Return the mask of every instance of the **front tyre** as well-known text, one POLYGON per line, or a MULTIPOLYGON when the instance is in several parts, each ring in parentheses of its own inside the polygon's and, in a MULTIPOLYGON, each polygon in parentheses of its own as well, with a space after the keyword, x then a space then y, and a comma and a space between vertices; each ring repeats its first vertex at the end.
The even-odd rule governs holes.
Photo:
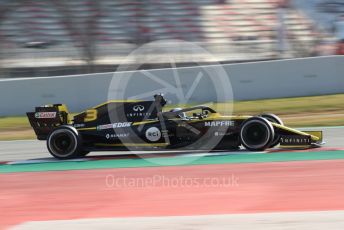
POLYGON ((274 139, 274 130, 272 124, 266 119, 262 117, 252 117, 244 122, 241 127, 240 132, 240 137, 242 145, 247 149, 251 151, 262 151, 270 147, 272 142, 274 139))
MULTIPOLYGON (((280 119, 277 115, 273 114, 270 114, 269 113, 260 115, 262 117, 266 119, 270 122, 272 122, 283 126, 284 124, 281 118, 280 119)), ((275 136, 270 146, 270 148, 272 148, 278 145, 280 141, 280 134, 279 136, 277 131, 277 134, 275 131, 275 136)))
POLYGON ((77 158, 82 156, 82 146, 81 139, 76 129, 70 126, 62 126, 51 132, 52 133, 48 136, 47 143, 47 147, 51 155, 58 159, 70 159, 77 158))

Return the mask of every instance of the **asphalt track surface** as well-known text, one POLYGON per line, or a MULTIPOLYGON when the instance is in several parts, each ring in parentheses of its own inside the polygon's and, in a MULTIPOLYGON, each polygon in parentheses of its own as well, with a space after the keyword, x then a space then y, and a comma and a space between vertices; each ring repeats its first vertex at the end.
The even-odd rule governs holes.
MULTIPOLYGON (((24 140, 22 141, 4 141, 0 142, 0 162, 3 161, 23 160, 32 159, 53 159, 47 150, 45 141, 29 141, 24 140)), ((324 141, 326 142, 325 147, 344 147, 344 127, 320 127, 318 128, 307 128, 301 129, 310 131, 315 130, 323 130, 324 141)), ((100 152, 96 153, 91 153, 90 156, 103 155, 105 154, 110 155, 122 154, 126 152, 100 152)), ((227 154, 233 154, 236 152, 230 152, 227 154)))

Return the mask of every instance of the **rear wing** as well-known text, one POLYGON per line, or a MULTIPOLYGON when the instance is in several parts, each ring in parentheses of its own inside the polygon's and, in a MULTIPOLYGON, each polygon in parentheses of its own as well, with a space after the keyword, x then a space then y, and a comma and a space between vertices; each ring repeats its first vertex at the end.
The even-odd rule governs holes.
POLYGON ((37 107, 35 108, 35 112, 28 112, 27 114, 30 124, 34 130, 38 140, 46 140, 51 131, 57 127, 62 125, 69 124, 70 120, 68 112, 66 105, 60 104, 55 104, 53 105, 48 105, 37 107))

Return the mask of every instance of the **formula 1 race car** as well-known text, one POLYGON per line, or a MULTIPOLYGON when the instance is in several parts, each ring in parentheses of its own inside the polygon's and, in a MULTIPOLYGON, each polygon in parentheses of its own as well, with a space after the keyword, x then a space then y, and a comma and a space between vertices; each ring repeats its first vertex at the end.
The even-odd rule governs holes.
POLYGON ((72 117, 68 112, 65 105, 58 104, 36 107, 35 112, 26 113, 39 140, 46 140, 48 151, 57 159, 68 159, 82 157, 93 151, 140 150, 157 150, 188 149, 226 150, 237 149, 241 146, 250 151, 262 151, 276 146, 294 148, 308 148, 319 147, 322 143, 322 131, 303 132, 284 126, 280 118, 272 114, 262 114, 258 116, 223 116, 207 106, 198 106, 182 109, 178 108, 167 111, 163 111, 166 101, 162 95, 155 95, 152 101, 129 100, 125 101, 110 101, 94 107, 72 117))

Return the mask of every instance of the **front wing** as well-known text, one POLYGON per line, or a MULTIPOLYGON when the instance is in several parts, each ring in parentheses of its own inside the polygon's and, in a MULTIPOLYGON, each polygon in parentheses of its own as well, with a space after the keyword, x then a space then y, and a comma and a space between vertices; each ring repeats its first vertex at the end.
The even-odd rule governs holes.
POLYGON ((300 149, 315 148, 320 147, 326 143, 323 140, 323 135, 322 131, 304 131, 306 132, 301 132, 304 134, 296 133, 298 134, 285 135, 281 135, 280 138, 280 148, 293 148, 300 149))

